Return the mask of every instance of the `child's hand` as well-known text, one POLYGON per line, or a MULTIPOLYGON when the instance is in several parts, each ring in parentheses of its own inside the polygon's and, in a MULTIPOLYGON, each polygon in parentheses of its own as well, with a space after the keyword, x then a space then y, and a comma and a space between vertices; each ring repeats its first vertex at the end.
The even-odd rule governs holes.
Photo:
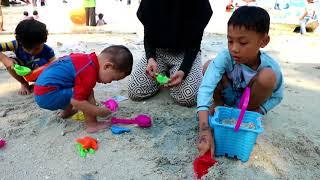
POLYGON ((98 113, 99 111, 98 116, 103 117, 105 117, 111 114, 112 112, 108 109, 104 107, 96 107, 100 110, 98 110, 98 113))
POLYGON ((169 87, 173 87, 178 85, 182 83, 185 73, 182 71, 180 70, 176 72, 170 77, 169 83, 165 86, 169 87))
POLYGON ((200 127, 199 134, 199 138, 197 146, 198 150, 200 154, 200 155, 204 155, 208 150, 212 150, 211 151, 212 158, 214 158, 214 143, 213 138, 210 127, 208 126, 207 127, 201 128, 200 127))
POLYGON ((146 70, 146 74, 153 78, 154 79, 156 78, 156 74, 160 73, 159 72, 157 66, 157 61, 156 63, 155 59, 151 58, 148 60, 148 62, 146 70))

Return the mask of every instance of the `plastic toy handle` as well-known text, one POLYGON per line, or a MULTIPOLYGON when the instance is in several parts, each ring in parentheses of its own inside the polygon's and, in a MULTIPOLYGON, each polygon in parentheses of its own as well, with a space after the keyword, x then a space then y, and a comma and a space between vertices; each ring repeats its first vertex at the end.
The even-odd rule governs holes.
POLYGON ((241 124, 244 117, 245 112, 248 106, 248 105, 250 98, 250 88, 248 87, 246 87, 244 91, 242 96, 238 105, 238 108, 242 110, 241 111, 237 121, 236 125, 234 129, 235 132, 237 132, 241 124))
POLYGON ((114 124, 119 124, 117 123, 126 124, 136 124, 137 123, 135 119, 123 119, 112 117, 111 119, 111 123, 114 124))
POLYGON ((114 112, 118 110, 118 105, 117 101, 113 99, 110 99, 106 101, 101 101, 101 103, 105 105, 110 111, 114 112))

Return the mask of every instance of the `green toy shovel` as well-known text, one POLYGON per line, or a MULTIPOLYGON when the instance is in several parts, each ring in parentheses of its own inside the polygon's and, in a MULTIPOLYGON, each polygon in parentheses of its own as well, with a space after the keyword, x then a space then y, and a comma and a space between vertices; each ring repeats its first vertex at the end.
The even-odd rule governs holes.
POLYGON ((13 70, 14 69, 17 75, 18 74, 19 76, 23 76, 27 75, 31 73, 31 69, 27 67, 18 65, 19 64, 14 64, 13 70))

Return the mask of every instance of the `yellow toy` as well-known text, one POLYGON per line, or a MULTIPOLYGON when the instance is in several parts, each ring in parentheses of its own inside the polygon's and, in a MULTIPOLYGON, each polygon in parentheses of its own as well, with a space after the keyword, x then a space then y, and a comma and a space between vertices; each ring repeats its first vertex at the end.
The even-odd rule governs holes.
POLYGON ((75 120, 76 121, 84 121, 85 119, 84 113, 81 111, 78 112, 71 117, 71 119, 75 120))
POLYGON ((79 9, 74 9, 70 11, 70 17, 71 21, 75 24, 82 25, 80 24, 85 24, 86 22, 86 18, 85 9, 83 8, 77 8, 79 9))

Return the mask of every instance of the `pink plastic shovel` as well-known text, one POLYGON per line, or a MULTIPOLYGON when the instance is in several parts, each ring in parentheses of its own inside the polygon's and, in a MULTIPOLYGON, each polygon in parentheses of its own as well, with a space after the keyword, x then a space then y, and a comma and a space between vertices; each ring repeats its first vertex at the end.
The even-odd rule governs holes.
POLYGON ((150 116, 141 114, 142 115, 139 115, 132 119, 123 119, 112 117, 111 120, 112 124, 136 124, 140 127, 147 128, 151 126, 152 125, 151 118, 150 116))
POLYGON ((236 125, 234 129, 235 132, 237 132, 241 124, 244 117, 245 112, 248 106, 248 105, 250 98, 250 88, 248 87, 246 87, 243 93, 239 103, 238 106, 239 109, 241 109, 241 111, 237 121, 236 125))

